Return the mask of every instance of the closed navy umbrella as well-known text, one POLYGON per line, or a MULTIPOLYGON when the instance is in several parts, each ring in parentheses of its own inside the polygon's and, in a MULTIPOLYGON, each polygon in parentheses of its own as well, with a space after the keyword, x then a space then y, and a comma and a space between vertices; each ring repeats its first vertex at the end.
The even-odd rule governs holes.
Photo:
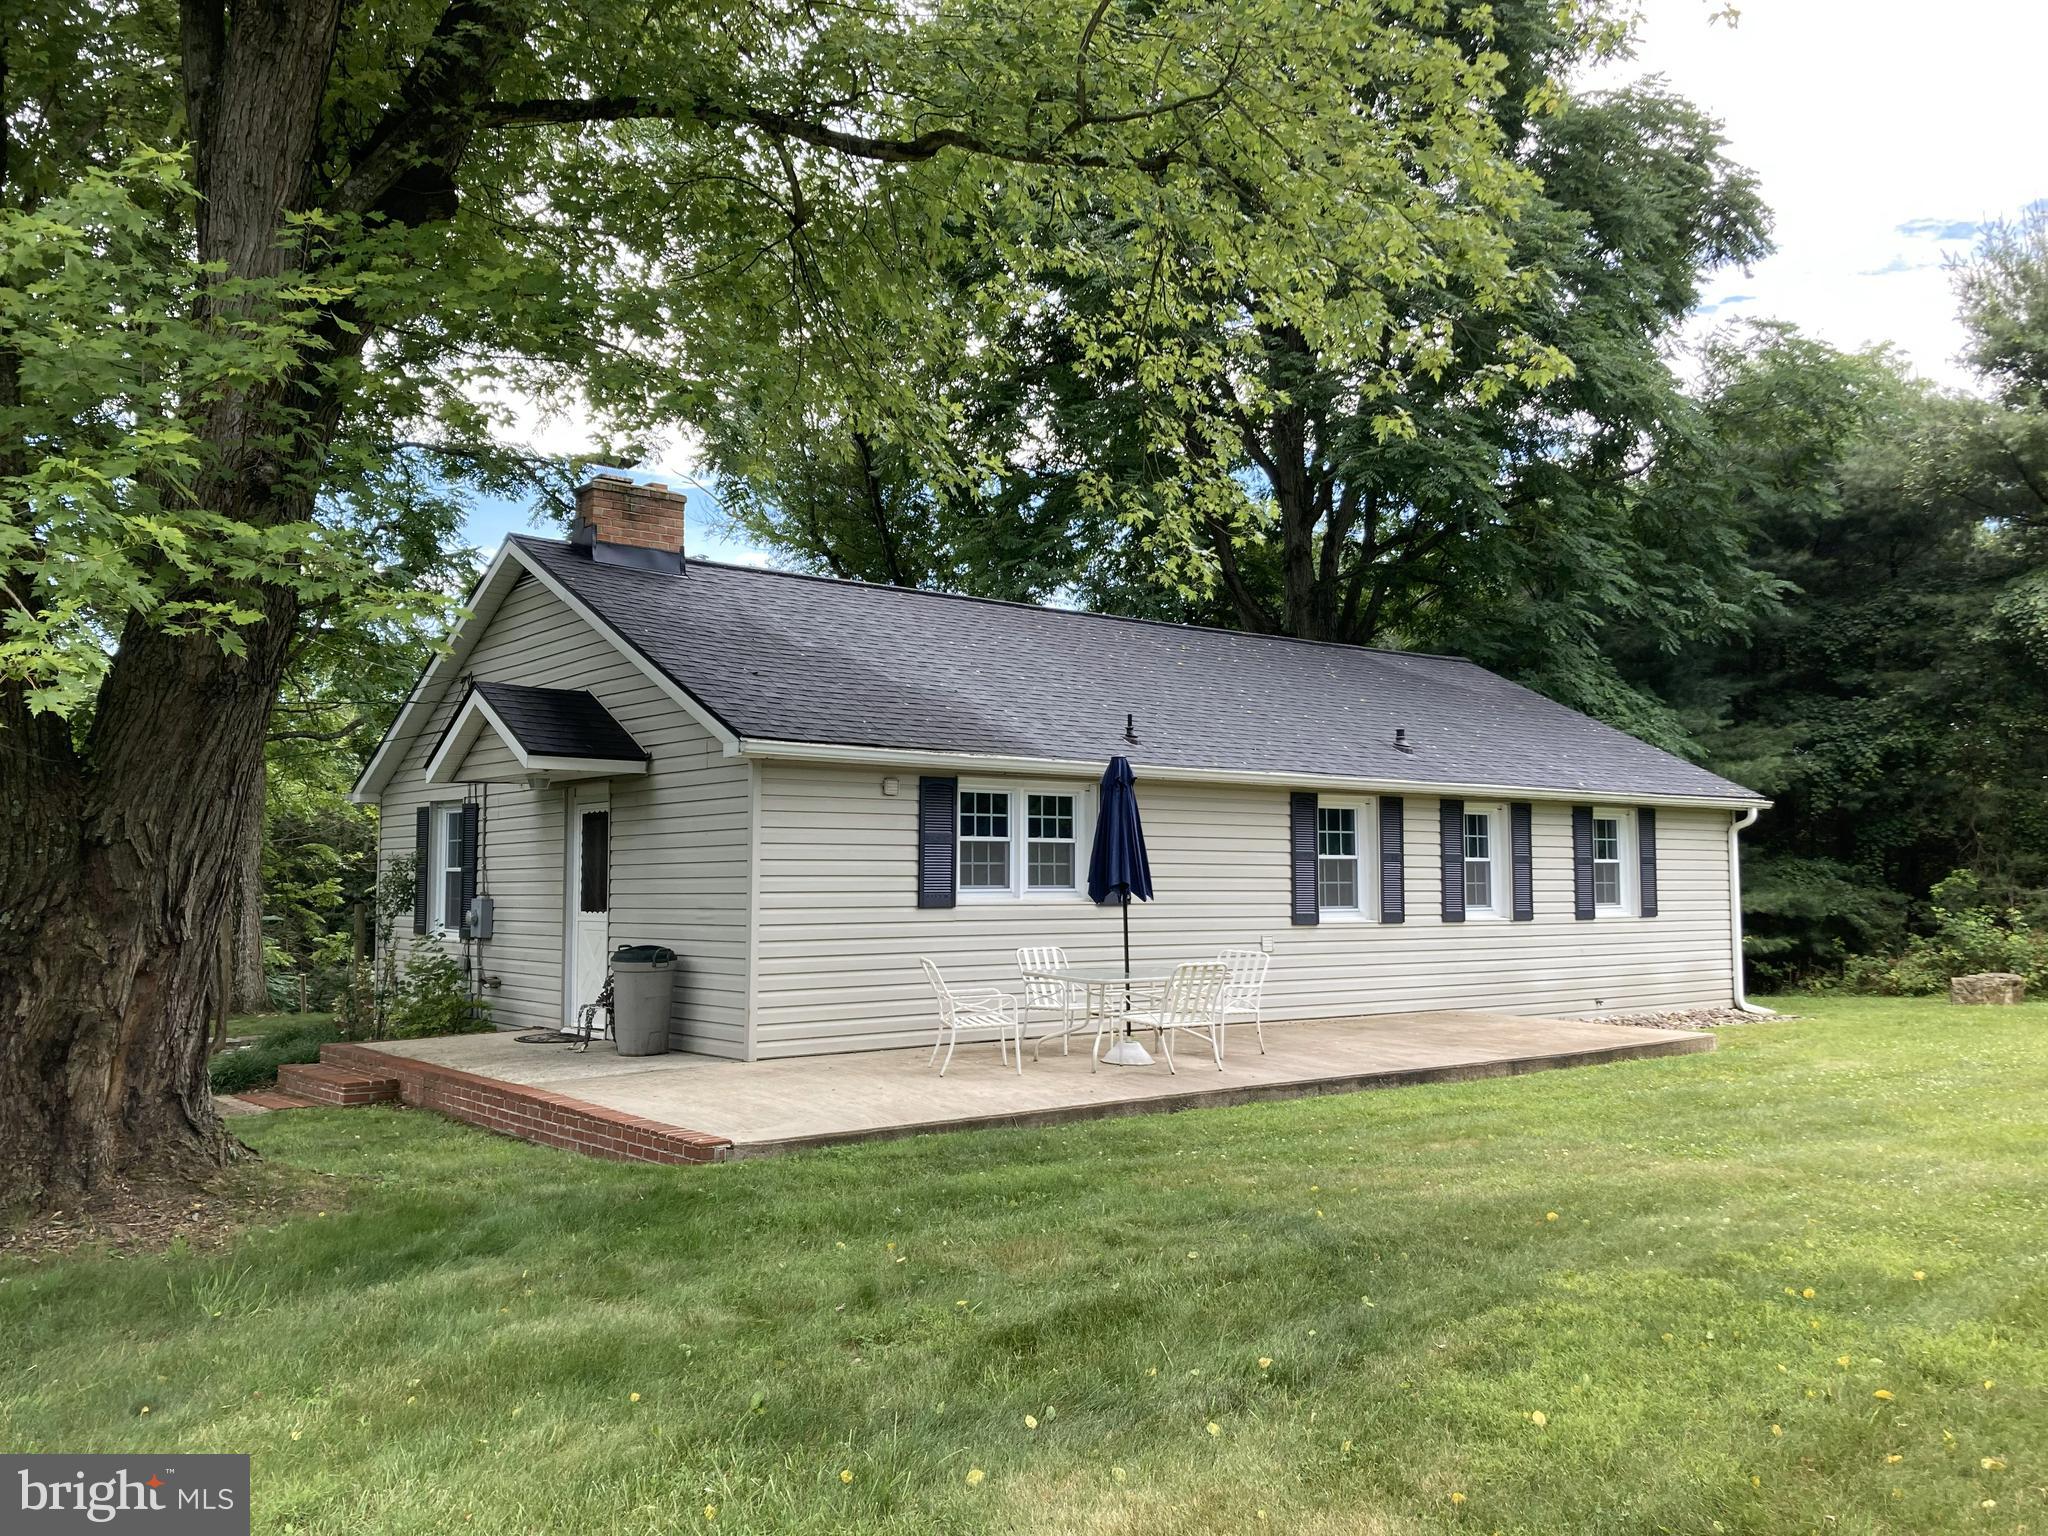
MULTIPOLYGON (((1123 954, 1126 983, 1126 1008, 1129 1002, 1130 952, 1129 908, 1132 898, 1149 901, 1154 895, 1132 768, 1127 758, 1118 755, 1111 759, 1102 778, 1100 800, 1088 877, 1088 895, 1097 905, 1116 900, 1122 909, 1123 954)), ((1142 1064, 1151 1061, 1148 1053, 1131 1038, 1127 1021, 1126 1039, 1104 1059, 1142 1064)))

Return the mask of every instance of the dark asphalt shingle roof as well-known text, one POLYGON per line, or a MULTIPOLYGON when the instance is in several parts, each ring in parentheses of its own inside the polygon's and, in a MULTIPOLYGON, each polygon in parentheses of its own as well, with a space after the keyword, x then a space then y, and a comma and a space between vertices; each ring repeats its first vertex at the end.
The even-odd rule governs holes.
POLYGON ((590 692, 480 681, 473 688, 528 753, 539 756, 577 757, 618 761, 645 759, 646 753, 590 692))
POLYGON ((681 577, 598 563, 567 543, 516 535, 519 548, 739 737, 1094 762, 1120 752, 1145 765, 1585 793, 1674 795, 1761 801, 1755 793, 1465 661, 1043 608, 691 560, 681 577), (1135 715, 1137 745, 1124 742, 1126 714, 1135 715), (1416 750, 1394 749, 1397 727, 1416 750))

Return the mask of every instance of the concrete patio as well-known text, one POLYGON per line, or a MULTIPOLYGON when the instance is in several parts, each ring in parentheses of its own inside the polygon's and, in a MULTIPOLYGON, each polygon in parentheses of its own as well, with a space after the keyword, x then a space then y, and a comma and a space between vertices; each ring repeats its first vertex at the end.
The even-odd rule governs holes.
POLYGON ((1164 1066, 1090 1070, 1085 1037, 1065 1056, 1052 1044, 1020 1074, 999 1064, 994 1044, 963 1046, 943 1080, 926 1065, 926 1051, 897 1050, 744 1063, 686 1054, 624 1059, 602 1042, 583 1054, 559 1045, 521 1044, 505 1033, 325 1048, 323 1063, 380 1083, 379 1097, 395 1097, 516 1136, 625 1160, 691 1162, 773 1153, 794 1148, 973 1127, 1021 1126, 1502 1075, 1712 1050, 1712 1034, 1476 1012, 1431 1012, 1267 1025, 1264 1056, 1249 1026, 1233 1027, 1222 1073, 1198 1050, 1183 1051, 1178 1076, 1164 1066))

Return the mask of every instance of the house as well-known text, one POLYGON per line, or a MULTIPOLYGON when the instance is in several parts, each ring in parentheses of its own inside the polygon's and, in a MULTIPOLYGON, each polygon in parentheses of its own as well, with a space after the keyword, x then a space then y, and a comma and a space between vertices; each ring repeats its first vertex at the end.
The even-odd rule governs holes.
POLYGON ((1158 895, 1131 923, 1139 959, 1203 958, 1228 945, 1269 948, 1268 1019, 1335 1017, 1442 1007, 1556 1016, 1728 1004, 1741 996, 1737 834, 1765 803, 1757 794, 1456 658, 1315 643, 946 595, 683 559, 684 497, 605 476, 582 489, 571 539, 510 538, 481 580, 449 650, 428 668, 354 790, 382 811, 381 861, 420 860, 414 932, 456 948, 501 1024, 558 1027, 601 986, 608 950, 624 942, 667 944, 681 957, 671 1040, 677 1048, 749 1059, 920 1044, 932 1036, 931 1004, 916 959, 931 955, 957 984, 1014 985, 1018 945, 1062 944, 1077 961, 1117 958, 1118 917, 1084 895, 1096 780, 1113 753, 1134 762, 1158 895), (477 895, 490 898, 487 932, 463 922, 477 895))

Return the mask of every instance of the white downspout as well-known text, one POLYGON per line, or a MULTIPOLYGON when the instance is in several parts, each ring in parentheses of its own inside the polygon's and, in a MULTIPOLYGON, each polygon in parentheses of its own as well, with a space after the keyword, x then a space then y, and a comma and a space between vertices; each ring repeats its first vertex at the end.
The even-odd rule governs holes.
POLYGON ((1732 1002, 1737 1010, 1759 1017, 1776 1017, 1775 1011, 1750 1003, 1746 1000, 1739 839, 1741 831, 1754 824, 1760 813, 1760 807, 1751 806, 1731 821, 1729 836, 1730 911, 1732 944, 1732 1002))

